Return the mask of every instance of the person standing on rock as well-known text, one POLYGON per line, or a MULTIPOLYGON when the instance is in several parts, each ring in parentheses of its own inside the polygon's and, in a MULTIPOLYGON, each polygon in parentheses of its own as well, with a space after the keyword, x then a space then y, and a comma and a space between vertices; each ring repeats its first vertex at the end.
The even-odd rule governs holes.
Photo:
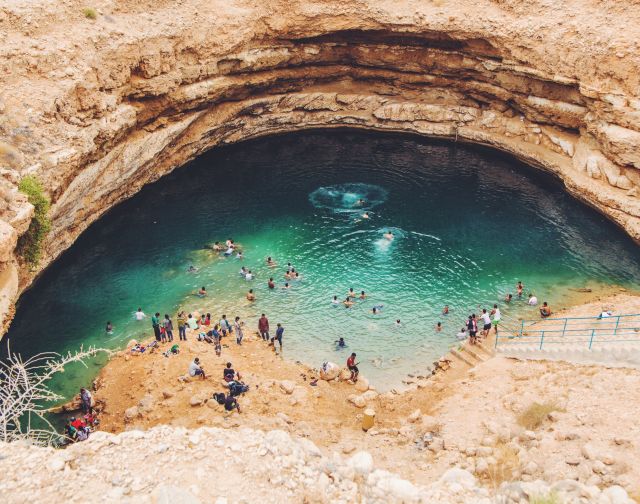
POLYGON ((172 342, 173 340, 173 325, 171 320, 168 314, 165 314, 163 324, 168 342, 172 342))
POLYGON ((81 409, 84 415, 92 414, 93 409, 91 404, 92 402, 92 395, 87 389, 83 387, 84 388, 80 388, 80 395, 81 409))
POLYGON ((284 329, 280 323, 277 323, 277 327, 276 332, 274 339, 274 351, 275 349, 275 341, 278 341, 280 349, 281 353, 283 344, 282 343, 282 339, 284 331, 284 329))
POLYGON ((263 340, 268 341, 269 341, 270 338, 269 333, 269 323, 268 319, 264 313, 263 313, 260 319, 259 320, 258 325, 259 333, 263 340))
POLYGON ((347 367, 351 373, 350 377, 350 381, 354 383, 356 383, 359 374, 359 370, 357 366, 358 363, 355 362, 356 357, 356 353, 352 353, 350 357, 347 360, 347 367))
POLYGON ((236 332, 236 341, 238 345, 242 344, 243 335, 242 328, 243 322, 241 322, 240 317, 236 315, 234 323, 234 328, 236 332))
POLYGON ((161 340, 160 321, 159 316, 160 318, 160 312, 156 312, 154 316, 152 316, 151 321, 156 341, 160 342, 161 340))
POLYGON ((182 342, 182 340, 186 341, 186 320, 184 311, 182 311, 178 313, 177 319, 179 334, 179 338, 182 342))

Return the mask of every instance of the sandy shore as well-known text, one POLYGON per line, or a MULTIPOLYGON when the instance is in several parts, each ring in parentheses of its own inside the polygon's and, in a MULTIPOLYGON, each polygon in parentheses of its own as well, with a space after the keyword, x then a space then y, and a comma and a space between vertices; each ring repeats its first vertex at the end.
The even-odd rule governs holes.
MULTIPOLYGON (((606 439, 615 448, 603 447, 622 459, 638 457, 640 433, 626 406, 640 401, 640 371, 546 362, 530 363, 489 356, 490 342, 485 342, 486 351, 474 351, 480 358, 471 365, 450 356, 448 371, 411 377, 406 392, 379 394, 364 382, 356 386, 346 382, 310 382, 318 376, 312 368, 287 359, 286 342, 283 356, 279 354, 247 329, 242 347, 232 338, 225 338, 222 356, 216 357, 213 346, 196 340, 192 332, 187 342, 180 342, 180 354, 164 357, 160 351, 138 355, 122 352, 114 356, 97 379, 95 397, 103 407, 101 429, 112 432, 133 429, 144 429, 163 424, 193 428, 200 426, 231 428, 282 429, 310 439, 324 450, 348 453, 361 449, 369 450, 382 467, 396 470, 400 462, 404 473, 414 481, 427 483, 450 467, 462 465, 474 471, 490 485, 493 478, 484 468, 486 460, 492 463, 499 458, 495 452, 515 443, 524 455, 511 461, 513 475, 530 478, 545 471, 544 456, 561 458, 577 451, 580 456, 580 447, 592 438, 600 444, 606 439), (563 402, 563 416, 531 439, 517 423, 518 413, 532 402, 556 401, 560 396, 563 402), (223 391, 222 378, 223 368, 229 360, 251 389, 240 398, 242 413, 225 414, 222 407, 210 399, 213 393, 223 391), (209 376, 206 380, 193 379, 183 382, 179 378, 187 373, 188 365, 197 355, 209 376), (364 407, 375 409, 377 425, 367 433, 361 429, 364 407), (570 433, 566 439, 556 432, 590 424, 589 432, 576 438, 570 433), (438 449, 424 449, 425 436, 437 439, 438 449), (502 426, 510 432, 505 441, 491 433, 502 426)), ((640 462, 607 469, 607 476, 586 469, 563 460, 557 462, 566 474, 595 484, 614 481, 634 493, 634 481, 640 481, 640 462)), ((593 293, 580 293, 582 299, 591 301, 555 314, 559 316, 593 315, 603 304, 617 312, 640 310, 640 296, 623 293, 607 296, 593 293)))

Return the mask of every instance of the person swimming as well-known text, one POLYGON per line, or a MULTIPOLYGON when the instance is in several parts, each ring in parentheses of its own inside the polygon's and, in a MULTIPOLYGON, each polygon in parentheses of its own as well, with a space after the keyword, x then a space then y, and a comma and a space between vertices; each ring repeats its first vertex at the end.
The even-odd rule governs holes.
POLYGON ((403 324, 401 324, 401 320, 399 319, 397 319, 395 323, 396 328, 397 327, 399 327, 403 324))
POLYGON ((212 249, 217 252, 223 251, 222 250, 222 246, 218 243, 220 242, 216 241, 213 246, 212 249))
POLYGON ((275 283, 273 277, 270 277, 268 283, 268 288, 270 289, 274 289, 275 287, 275 283))
POLYGON ((236 259, 240 259, 240 261, 244 257, 241 251, 238 251, 236 254, 236 259))
POLYGON ((271 256, 270 256, 266 259, 266 263, 269 267, 273 267, 277 266, 277 263, 274 261, 273 260, 271 256))
POLYGON ((442 328, 442 323, 440 322, 438 322, 435 329, 436 329, 437 332, 441 332, 442 328))
POLYGON ((106 325, 105 332, 110 335, 113 334, 113 330, 114 328, 111 322, 109 320, 106 325))
POLYGON ((243 277, 246 277, 247 271, 246 267, 244 266, 242 266, 240 272, 239 270, 239 274, 243 277))
POLYGON ((347 297, 351 298, 355 298, 357 297, 355 292, 353 288, 350 288, 347 294, 347 297))
POLYGON ((290 285, 287 281, 282 288, 283 289, 285 290, 290 289, 291 286, 290 285))
POLYGON ((190 265, 188 269, 187 270, 188 273, 194 273, 198 271, 198 267, 197 269, 194 265, 190 265))
POLYGON ((339 305, 340 303, 340 302, 337 297, 338 296, 334 295, 332 301, 330 302, 334 305, 339 305))
POLYGON ((510 293, 505 296, 505 301, 506 303, 510 303, 511 302, 513 297, 511 293, 510 293))
POLYGON ((344 348, 347 346, 345 341, 343 337, 340 337, 339 340, 335 341, 336 346, 339 348, 344 348))
POLYGON ((369 219, 370 217, 370 216, 368 212, 364 212, 362 216, 363 219, 369 219))
POLYGON ((250 301, 255 301, 256 298, 254 292, 253 294, 253 289, 250 289, 247 294, 246 297, 247 300, 250 301))
POLYGON ((349 296, 347 296, 343 303, 347 308, 351 307, 354 303, 353 302, 349 296))
POLYGON ((245 276, 245 280, 250 281, 254 278, 253 277, 252 270, 248 270, 245 276))
POLYGON ((366 299, 366 296, 365 291, 361 291, 361 293, 359 297, 360 300, 362 300, 366 299))
POLYGON ((364 199, 360 198, 354 204, 354 206, 356 206, 360 207, 365 206, 366 202, 364 199))
POLYGON ((375 314, 379 314, 382 310, 384 306, 383 304, 378 304, 380 305, 376 305, 372 308, 372 312, 375 316, 375 314))
POLYGON ((447 305, 445 305, 442 311, 442 315, 448 315, 449 313, 449 306, 447 305))
POLYGON ((202 298, 205 297, 207 293, 206 290, 205 286, 202 286, 200 290, 198 291, 197 295, 202 298))
POLYGON ((394 234, 390 231, 386 231, 383 235, 384 238, 390 241, 392 241, 394 238, 394 234))

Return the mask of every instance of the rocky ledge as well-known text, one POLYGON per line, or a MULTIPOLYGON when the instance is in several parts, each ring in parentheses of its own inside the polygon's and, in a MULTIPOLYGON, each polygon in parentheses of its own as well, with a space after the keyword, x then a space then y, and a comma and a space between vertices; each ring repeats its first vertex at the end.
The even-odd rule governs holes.
MULTIPOLYGON (((144 186, 214 146, 259 136, 308 128, 349 127, 408 132, 488 145, 512 154, 557 176, 573 195, 605 214, 640 242, 640 96, 640 56, 637 32, 640 10, 627 8, 630 1, 607 0, 585 5, 585 1, 464 0, 457 2, 332 1, 234 1, 186 0, 170 2, 96 0, 90 17, 79 0, 58 1, 14 2, 0 7, 0 59, 4 71, 0 75, 0 178, 9 196, 22 176, 33 173, 43 181, 52 200, 52 227, 38 271, 23 272, 21 290, 103 213, 144 186)), ((6 265, 12 263, 16 237, 31 217, 25 204, 24 211, 9 208, 15 198, 10 196, 0 208, 0 259, 6 265)), ((8 294, 15 299, 18 286, 8 294)))
POLYGON ((82 496, 98 494, 103 502, 143 502, 196 504, 203 501, 221 504, 232 502, 270 502, 345 503, 349 502, 388 503, 517 503, 549 498, 568 503, 629 504, 634 503, 621 487, 610 487, 603 490, 567 479, 550 485, 541 481, 503 484, 495 494, 479 486, 471 473, 459 468, 451 468, 436 482, 428 486, 415 485, 397 475, 376 468, 369 452, 359 451, 347 458, 335 453, 328 458, 309 440, 292 436, 280 430, 266 432, 249 429, 232 430, 203 427, 194 431, 164 426, 147 431, 130 431, 116 435, 100 432, 93 434, 89 441, 75 444, 63 451, 29 446, 1 446, 0 468, 3 474, 0 490, 9 503, 28 502, 36 491, 41 501, 75 501, 82 496), (24 467, 38 467, 29 475, 29 485, 24 484, 24 467))

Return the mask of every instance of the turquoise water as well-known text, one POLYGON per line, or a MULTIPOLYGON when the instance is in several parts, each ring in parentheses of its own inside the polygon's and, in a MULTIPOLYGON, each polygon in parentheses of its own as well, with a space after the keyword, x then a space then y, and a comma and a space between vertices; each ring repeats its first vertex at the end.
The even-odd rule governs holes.
MULTIPOLYGON (((559 304, 570 288, 593 283, 614 283, 636 288, 640 280, 639 250, 622 232, 591 210, 566 195, 558 185, 510 158, 461 144, 443 144, 413 137, 337 131, 313 132, 262 139, 214 150, 145 189, 97 222, 23 296, 9 334, 13 350, 26 355, 41 351, 67 351, 89 344, 112 347, 152 334, 150 321, 136 322, 132 316, 138 305, 147 313, 175 314, 178 308, 242 317, 250 328, 256 327, 260 312, 285 325, 284 356, 318 366, 326 359, 343 365, 349 351, 357 351, 362 370, 381 390, 396 386, 407 373, 422 372, 449 347, 467 315, 497 301, 508 316, 527 311, 522 302, 506 307, 501 301, 519 279, 540 298, 559 304), (205 245, 232 237, 245 253, 245 259, 226 258, 205 249, 205 245), (349 309, 329 303, 335 294, 342 301, 350 287, 369 296, 349 309), (286 262, 291 262, 303 278, 283 291, 286 262), (237 274, 244 264, 256 277, 249 283, 237 274), (205 300, 192 295, 203 284, 210 294, 205 300), (336 351, 334 340, 344 336, 349 348, 336 351), (244 299, 249 287, 258 295, 253 305, 244 299), (107 319, 115 325, 114 335, 104 334, 107 319), (270 292, 266 280, 273 275, 278 287, 270 292), (271 255, 279 266, 271 269, 264 261, 271 255), (391 243, 382 236, 390 228, 396 237, 391 243), (372 315, 372 306, 384 304, 381 315, 372 315), (451 308, 448 317, 440 314, 445 303, 451 308), (190 264, 199 268, 196 274, 186 272, 190 264), (443 322, 443 332, 434 331, 437 321, 443 322), (360 198, 366 199, 363 207, 354 207, 360 198)), ((103 361, 95 360, 87 370, 75 366, 57 380, 56 388, 69 395, 96 373, 103 361)))

